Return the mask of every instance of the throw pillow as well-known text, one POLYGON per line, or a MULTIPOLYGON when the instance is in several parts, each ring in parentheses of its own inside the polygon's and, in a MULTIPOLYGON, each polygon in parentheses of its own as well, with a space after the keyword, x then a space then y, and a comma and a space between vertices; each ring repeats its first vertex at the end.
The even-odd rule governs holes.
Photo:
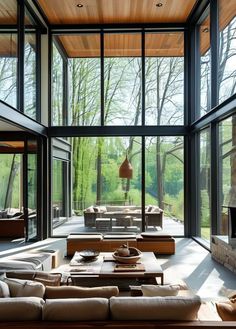
POLYGON ((8 284, 3 281, 0 281, 0 298, 5 298, 10 297, 10 291, 8 285, 8 284))
POLYGON ((158 296, 162 297, 167 296, 177 296, 180 289, 180 286, 178 285, 166 285, 162 286, 156 285, 142 285, 141 288, 143 295, 143 296, 150 297, 158 296))
POLYGON ((220 302, 216 303, 216 305, 217 311, 219 315, 223 321, 236 321, 236 303, 234 303, 231 301, 223 301, 225 302, 220 302))
POLYGON ((87 208, 86 207, 85 212, 90 213, 94 213, 95 212, 93 206, 87 208))
POLYGON ((113 296, 117 296, 119 294, 119 290, 117 286, 92 287, 91 288, 74 286, 62 286, 58 287, 46 287, 45 294, 45 299, 76 298, 87 298, 96 297, 109 298, 113 296))
POLYGON ((99 208, 100 212, 104 212, 102 213, 107 212, 107 210, 106 206, 100 206, 99 208))
POLYGON ((11 278, 7 278, 3 281, 8 284, 10 292, 11 297, 36 297, 43 298, 44 296, 45 290, 45 286, 41 283, 28 280, 15 279, 11 278))

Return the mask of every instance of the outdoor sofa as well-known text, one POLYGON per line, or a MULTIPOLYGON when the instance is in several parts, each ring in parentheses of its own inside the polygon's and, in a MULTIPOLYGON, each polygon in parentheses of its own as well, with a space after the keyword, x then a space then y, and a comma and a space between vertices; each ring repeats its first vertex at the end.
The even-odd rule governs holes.
MULTIPOLYGON (((129 205, 131 206, 91 206, 83 210, 84 218, 84 223, 85 227, 96 227, 96 218, 108 218, 116 220, 122 226, 122 220, 129 216, 133 218, 141 218, 142 216, 141 207, 139 206, 129 205)), ((150 205, 145 207, 145 227, 151 226, 163 228, 163 210, 156 206, 150 205)))

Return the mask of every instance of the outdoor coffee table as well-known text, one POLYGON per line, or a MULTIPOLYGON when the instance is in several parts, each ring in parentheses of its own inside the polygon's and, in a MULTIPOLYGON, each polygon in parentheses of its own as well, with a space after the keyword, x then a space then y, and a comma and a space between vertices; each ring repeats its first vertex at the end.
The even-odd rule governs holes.
POLYGON ((93 261, 84 261, 77 251, 69 264, 56 269, 62 271, 62 275, 66 275, 73 285, 84 285, 88 286, 105 285, 118 285, 122 289, 138 283, 148 283, 157 284, 156 278, 160 278, 160 283, 164 285, 164 274, 153 252, 143 252, 138 264, 142 264, 145 270, 142 269, 137 271, 132 269, 132 266, 128 269, 116 271, 114 269, 118 263, 113 259, 111 252, 103 252, 93 261))

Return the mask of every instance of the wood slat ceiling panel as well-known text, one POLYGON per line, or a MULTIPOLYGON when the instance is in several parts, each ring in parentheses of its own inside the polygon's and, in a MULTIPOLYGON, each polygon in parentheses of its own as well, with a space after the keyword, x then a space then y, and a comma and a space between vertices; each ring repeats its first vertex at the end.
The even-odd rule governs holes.
MULTIPOLYGON (((145 56, 184 56, 184 38, 183 33, 146 33, 146 43, 145 56)), ((82 34, 80 35, 65 35, 58 37, 69 58, 84 57, 100 57, 100 34, 82 34)), ((141 56, 141 38, 140 34, 105 34, 104 39, 104 47, 105 45, 104 53, 105 57, 134 57, 141 56)))
POLYGON ((0 24, 16 24, 17 22, 17 4, 16 0, 0 0, 0 24))
POLYGON ((38 0, 38 2, 51 24, 98 24, 121 23, 163 23, 172 22, 180 23, 186 21, 196 1, 197 0, 116 0, 38 0), (160 7, 155 6, 159 1, 164 5, 160 7), (84 6, 81 8, 76 7, 80 2, 84 6))

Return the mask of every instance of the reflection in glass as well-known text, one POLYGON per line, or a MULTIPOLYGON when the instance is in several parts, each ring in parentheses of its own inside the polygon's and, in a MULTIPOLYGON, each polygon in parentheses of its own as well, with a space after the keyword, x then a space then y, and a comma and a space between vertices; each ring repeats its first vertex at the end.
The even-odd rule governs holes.
POLYGON ((145 189, 145 203, 146 207, 149 205, 159 206, 164 212, 163 226, 165 230, 166 225, 170 225, 168 229, 168 233, 175 235, 184 235, 184 166, 183 143, 183 137, 146 137, 145 146, 146 150, 145 169, 145 180, 146 184, 145 189))
POLYGON ((202 116, 211 110, 211 69, 210 64, 211 66, 210 59, 211 54, 210 43, 210 16, 208 15, 206 19, 203 21, 199 27, 200 50, 200 116, 202 116))
POLYGON ((146 116, 145 120, 147 125, 182 125, 184 117, 184 45, 184 38, 183 33, 147 33, 145 39, 145 53, 146 57, 145 66, 145 77, 146 85, 145 89, 146 101, 146 116))
POLYGON ((200 206, 199 204, 200 212, 200 236, 206 240, 210 240, 210 183, 210 133, 208 129, 204 129, 200 134, 200 159, 199 178, 200 200, 200 206))
POLYGON ((15 108, 17 108, 17 64, 18 60, 17 49, 17 34, 0 34, 0 100, 4 101, 15 108))
POLYGON ((219 104, 225 100, 235 93, 236 89, 236 19, 235 15, 236 9, 236 1, 232 0, 227 1, 219 0, 219 27, 220 31, 219 40, 219 73, 218 77, 219 81, 219 104))

